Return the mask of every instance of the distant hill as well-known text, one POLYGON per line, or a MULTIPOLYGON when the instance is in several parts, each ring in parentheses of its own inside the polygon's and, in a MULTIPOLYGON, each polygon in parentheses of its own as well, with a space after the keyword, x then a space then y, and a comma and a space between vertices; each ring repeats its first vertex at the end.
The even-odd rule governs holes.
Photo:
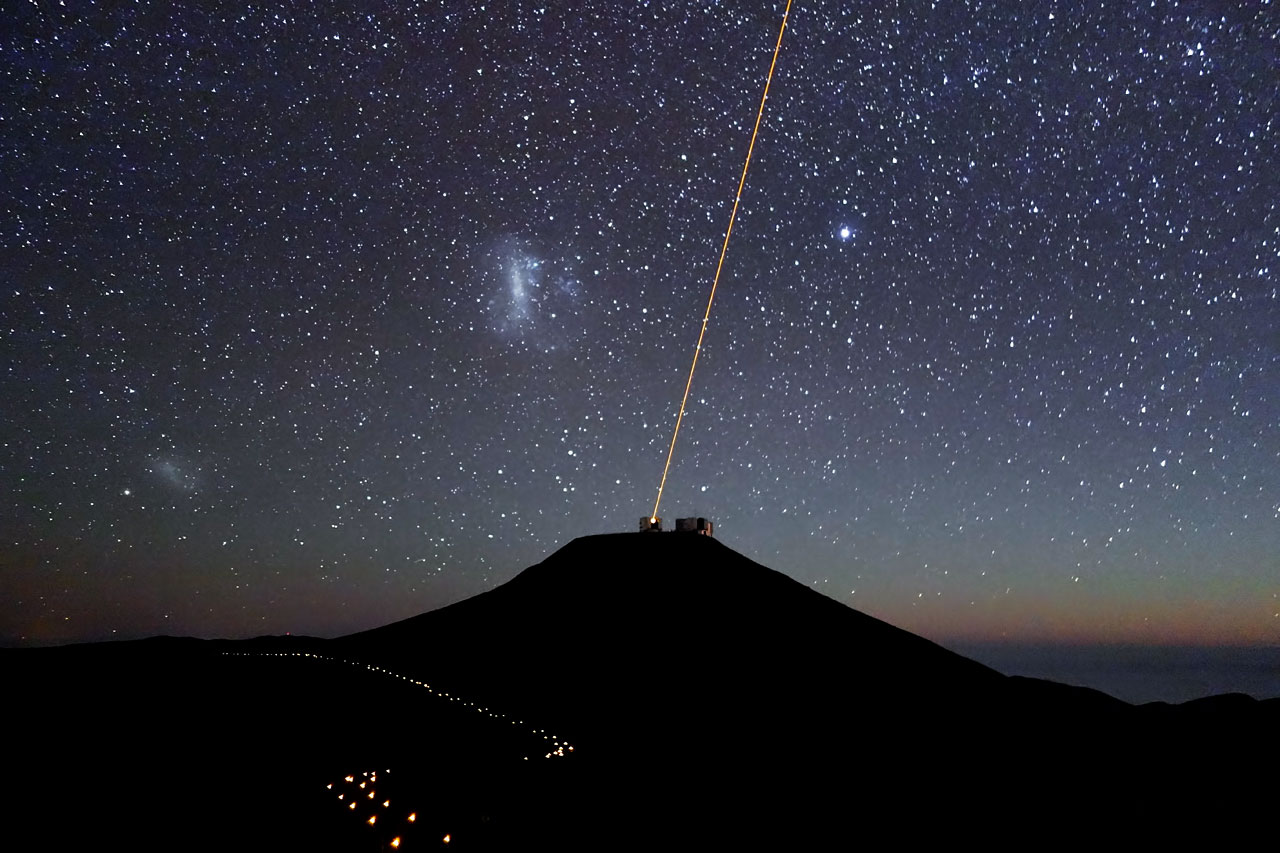
POLYGON ((84 829, 93 839, 127 837, 133 849, 160 849, 177 832, 211 848, 382 849, 396 836, 409 848, 482 849, 509 849, 550 837, 562 849, 754 847, 770 839, 789 849, 825 849, 874 839, 938 842, 999 832, 1120 830, 1151 838, 1153 813, 1203 819, 1231 810, 1233 832, 1265 812, 1263 787, 1249 774, 1275 760, 1280 704, 1231 695, 1181 705, 1131 706, 1096 691, 1002 674, 834 601, 703 536, 673 534, 618 534, 579 538, 499 588, 443 609, 341 639, 265 638, 241 642, 168 639, 0 653, 0 672, 18 701, 16 730, 24 734, 15 775, 27 781, 7 800, 64 833, 84 829), (375 825, 358 809, 323 786, 355 769, 391 768, 396 798, 375 825), (72 828, 56 819, 71 804, 85 817, 72 828))

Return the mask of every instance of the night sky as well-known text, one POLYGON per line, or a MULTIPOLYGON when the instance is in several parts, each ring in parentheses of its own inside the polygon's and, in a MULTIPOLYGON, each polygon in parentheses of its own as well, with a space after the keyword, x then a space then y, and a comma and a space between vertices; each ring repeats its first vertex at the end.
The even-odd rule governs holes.
MULTIPOLYGON (((0 365, 0 639, 18 645, 169 633, 236 637, 288 632, 330 636, 391 622, 495 587, 580 534, 634 530, 651 508, 783 9, 775 3, 67 3, 10 3, 0 37, 0 365)), ((859 609, 939 641, 1280 645, 1280 176, 1276 108, 1279 18, 1272 2, 1011 2, 800 2, 793 9, 660 514, 709 516, 727 545, 859 609)))

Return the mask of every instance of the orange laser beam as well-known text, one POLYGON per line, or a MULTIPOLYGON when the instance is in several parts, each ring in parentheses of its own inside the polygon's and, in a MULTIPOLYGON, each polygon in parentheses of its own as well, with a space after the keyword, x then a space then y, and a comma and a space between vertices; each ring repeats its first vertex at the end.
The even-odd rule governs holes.
POLYGON ((787 0, 772 59, 750 141, 738 187, 712 284, 711 290, 701 327, 661 479, 651 518, 656 519, 674 453, 676 443, 685 412, 694 374, 700 354, 718 284, 749 168, 776 64, 790 11, 791 0, 787 0))

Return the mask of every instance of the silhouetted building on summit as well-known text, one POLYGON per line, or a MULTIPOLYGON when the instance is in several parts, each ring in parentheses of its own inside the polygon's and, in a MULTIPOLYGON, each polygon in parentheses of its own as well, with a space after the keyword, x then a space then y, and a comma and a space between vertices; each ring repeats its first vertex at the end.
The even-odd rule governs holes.
POLYGON ((692 518, 680 518, 676 520, 675 528, 675 532, 684 533, 693 533, 708 536, 712 536, 713 530, 713 525, 711 521, 705 518, 700 517, 692 518))
MULTIPOLYGON (((677 518, 673 532, 682 533, 690 533, 708 536, 713 536, 713 524, 710 520, 701 517, 677 518)), ((661 517, 645 516, 640 519, 639 526, 640 532, 651 532, 658 533, 663 532, 661 517)))

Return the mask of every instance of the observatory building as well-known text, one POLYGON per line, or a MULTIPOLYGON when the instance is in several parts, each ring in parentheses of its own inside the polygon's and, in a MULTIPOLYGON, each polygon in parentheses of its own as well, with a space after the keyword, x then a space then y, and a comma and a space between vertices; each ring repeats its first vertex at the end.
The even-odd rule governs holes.
MULTIPOLYGON (((673 532, 698 534, 708 536, 713 536, 713 524, 710 520, 701 517, 677 518, 673 532)), ((640 532, 663 532, 663 519, 651 516, 645 516, 640 518, 639 527, 640 532)))

